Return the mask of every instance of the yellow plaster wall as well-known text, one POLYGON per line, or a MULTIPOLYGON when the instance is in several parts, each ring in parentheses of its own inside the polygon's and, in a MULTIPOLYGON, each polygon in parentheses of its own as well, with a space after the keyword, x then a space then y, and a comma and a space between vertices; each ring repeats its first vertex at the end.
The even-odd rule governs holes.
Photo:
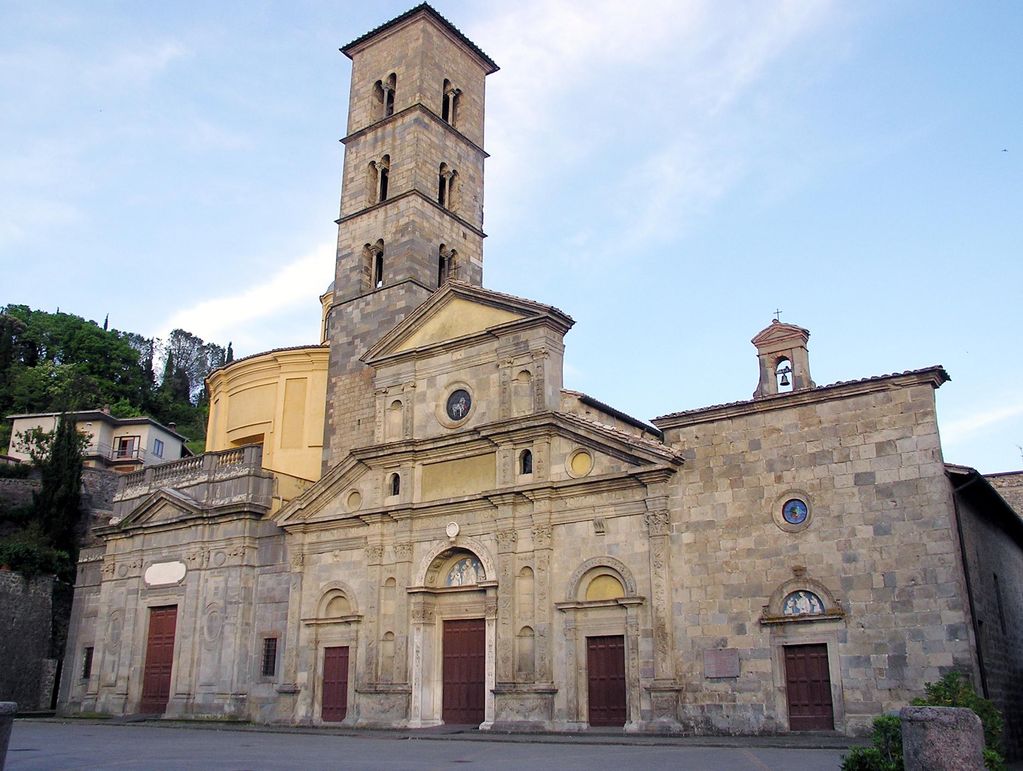
MULTIPOLYGON (((325 346, 310 346, 296 349, 269 352, 235 362, 216 372, 209 379, 211 409, 208 421, 206 451, 216 451, 263 439, 263 466, 268 470, 301 480, 316 481, 320 475, 328 358, 330 350, 325 346)), ((288 483, 288 493, 294 486, 288 483)))
POLYGON ((496 472, 496 454, 492 453, 483 455, 425 465, 422 470, 421 486, 422 500, 433 500, 450 497, 457 497, 478 493, 482 490, 489 490, 495 488, 496 472))
POLYGON ((519 314, 470 301, 459 297, 454 299, 438 311, 434 317, 426 320, 422 327, 404 341, 397 351, 409 350, 433 343, 453 339, 481 331, 493 326, 522 318, 519 314))

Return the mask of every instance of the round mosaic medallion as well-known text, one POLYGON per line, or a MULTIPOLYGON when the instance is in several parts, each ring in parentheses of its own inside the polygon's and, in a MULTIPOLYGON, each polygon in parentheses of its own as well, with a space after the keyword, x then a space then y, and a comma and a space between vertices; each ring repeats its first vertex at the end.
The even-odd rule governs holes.
POLYGON ((792 525, 799 525, 804 523, 808 516, 808 508, 805 502, 799 499, 790 499, 784 503, 782 510, 782 515, 785 521, 792 525))
POLYGON ((464 389, 457 389, 450 394, 446 403, 446 412, 447 416, 450 420, 458 422, 464 419, 468 416, 472 403, 470 394, 464 389))

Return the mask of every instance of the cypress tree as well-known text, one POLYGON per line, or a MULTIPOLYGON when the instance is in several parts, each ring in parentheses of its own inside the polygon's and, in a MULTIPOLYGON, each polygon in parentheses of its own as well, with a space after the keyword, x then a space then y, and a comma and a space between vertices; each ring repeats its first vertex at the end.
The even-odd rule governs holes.
POLYGON ((77 529, 80 511, 80 492, 82 472, 82 439, 76 429, 74 420, 62 412, 55 431, 49 454, 40 467, 41 489, 34 496, 34 510, 43 532, 54 547, 71 555, 73 563, 77 542, 77 529))

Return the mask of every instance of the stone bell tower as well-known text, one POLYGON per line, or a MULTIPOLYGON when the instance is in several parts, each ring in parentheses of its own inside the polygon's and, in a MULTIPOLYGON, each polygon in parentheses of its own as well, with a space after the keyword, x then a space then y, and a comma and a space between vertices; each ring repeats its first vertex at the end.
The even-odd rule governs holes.
POLYGON ((498 69, 496 63, 425 2, 341 48, 353 62, 342 186, 333 301, 327 323, 330 357, 324 445, 325 469, 341 460, 351 448, 374 442, 371 372, 358 357, 450 278, 478 286, 482 283, 484 132, 485 77, 498 69))
POLYGON ((759 365, 759 384, 753 395, 754 399, 775 395, 789 391, 800 391, 814 388, 815 384, 810 377, 807 343, 810 335, 808 330, 794 325, 782 323, 775 318, 770 325, 755 336, 751 342, 756 346, 759 365))

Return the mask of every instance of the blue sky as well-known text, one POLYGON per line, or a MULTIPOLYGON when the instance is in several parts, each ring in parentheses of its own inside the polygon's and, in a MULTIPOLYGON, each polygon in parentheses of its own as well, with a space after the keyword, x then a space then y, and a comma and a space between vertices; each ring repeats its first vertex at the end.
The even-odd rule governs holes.
MULTIPOLYGON (((1023 106, 1023 5, 1015 2, 606 2, 438 2, 436 6, 503 67, 488 79, 485 285, 557 305, 578 321, 566 340, 566 383, 642 418, 750 397, 758 378, 751 338, 781 309, 781 319, 810 329, 811 372, 818 385, 942 363, 953 379, 937 393, 945 459, 993 472, 1023 467, 1023 368, 1018 340, 1023 324, 1023 106)), ((160 336, 177 325, 245 354, 317 340, 320 293, 331 280, 350 66, 337 48, 414 4, 410 2, 5 2, 0 9, 0 301, 68 311, 124 329, 160 336)))

